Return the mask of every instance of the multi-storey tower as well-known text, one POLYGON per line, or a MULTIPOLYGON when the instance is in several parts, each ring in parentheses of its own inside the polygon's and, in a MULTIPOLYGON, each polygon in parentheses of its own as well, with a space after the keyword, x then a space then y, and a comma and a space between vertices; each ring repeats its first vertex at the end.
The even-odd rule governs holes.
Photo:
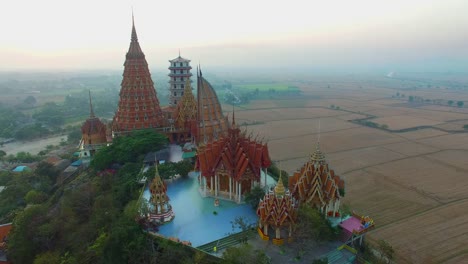
POLYGON ((139 44, 132 15, 132 26, 131 41, 124 65, 123 79, 121 84, 120 97, 118 108, 113 120, 113 129, 114 133, 121 133, 139 129, 158 128, 165 127, 166 123, 162 112, 159 103, 145 56, 139 44))
POLYGON ((184 58, 180 56, 180 51, 179 56, 173 60, 169 60, 170 64, 169 68, 170 72, 169 75, 170 79, 169 84, 169 105, 174 108, 180 100, 183 95, 184 95, 184 91, 187 79, 189 80, 192 75, 190 72, 191 68, 190 64, 190 60, 184 58))

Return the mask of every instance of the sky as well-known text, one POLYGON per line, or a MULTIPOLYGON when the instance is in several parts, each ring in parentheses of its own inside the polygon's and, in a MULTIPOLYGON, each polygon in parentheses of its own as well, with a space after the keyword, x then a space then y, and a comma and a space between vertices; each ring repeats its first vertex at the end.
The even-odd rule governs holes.
POLYGON ((140 44, 151 68, 164 69, 168 67, 168 60, 177 57, 179 48, 182 56, 191 59, 194 64, 200 62, 206 68, 268 69, 317 70, 350 69, 374 69, 384 71, 468 71, 468 1, 464 0, 328 0, 282 0, 179 0, 175 1, 137 0, 40 0, 15 0, 2 3, 0 19, 0 70, 69 69, 98 69, 121 70, 130 41, 132 8, 140 44))

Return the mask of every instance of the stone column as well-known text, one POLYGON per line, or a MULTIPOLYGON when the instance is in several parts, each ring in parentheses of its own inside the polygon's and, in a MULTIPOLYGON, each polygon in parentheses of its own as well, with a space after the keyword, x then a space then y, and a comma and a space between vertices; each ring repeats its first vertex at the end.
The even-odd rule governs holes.
POLYGON ((231 201, 232 197, 232 179, 233 178, 229 177, 229 198, 231 201))
POLYGON ((281 238, 280 229, 279 227, 276 227, 276 239, 280 239, 281 238))
POLYGON ((264 232, 263 231, 264 235, 268 236, 268 224, 267 223, 263 226, 264 232))
POLYGON ((241 184, 241 182, 239 182, 239 197, 238 202, 241 203, 241 196, 242 198, 241 191, 241 187, 242 189, 241 184))
POLYGON ((210 179, 210 196, 212 194, 213 190, 213 176, 211 176, 210 179))
POLYGON ((218 195, 218 179, 219 175, 215 175, 215 197, 219 196, 218 195))

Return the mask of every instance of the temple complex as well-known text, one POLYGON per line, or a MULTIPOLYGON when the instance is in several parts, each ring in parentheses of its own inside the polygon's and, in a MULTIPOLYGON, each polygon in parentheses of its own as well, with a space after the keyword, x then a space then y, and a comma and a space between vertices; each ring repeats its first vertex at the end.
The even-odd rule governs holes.
POLYGON ((113 130, 114 134, 124 133, 135 130, 153 128, 162 128, 166 126, 166 121, 161 110, 154 86, 145 56, 139 44, 134 22, 132 16, 132 26, 131 41, 124 65, 123 79, 121 85, 119 105, 113 120, 113 130))
POLYGON ((298 211, 298 202, 294 197, 284 186, 280 174, 280 177, 276 186, 273 190, 265 194, 264 198, 260 200, 257 212, 259 219, 259 225, 257 230, 260 236, 264 240, 269 240, 269 230, 271 229, 275 232, 272 240, 275 245, 283 245, 285 237, 286 238, 291 241, 293 229, 297 219, 298 211))
POLYGON ((150 194, 151 192, 150 203, 149 209, 150 207, 149 217, 150 221, 155 221, 161 223, 170 222, 175 216, 169 203, 169 198, 166 193, 167 189, 165 184, 158 173, 157 162, 154 165, 156 169, 155 176, 153 180, 150 185, 150 194))
POLYGON ((321 152, 319 142, 317 142, 316 149, 308 161, 299 171, 295 172, 293 176, 289 177, 289 188, 292 194, 300 203, 304 203, 310 206, 318 208, 323 213, 330 217, 335 217, 339 216, 340 197, 341 199, 340 189, 344 190, 344 181, 338 177, 332 169, 331 171, 325 159, 325 155, 321 152))
POLYGON ((91 97, 91 93, 89 90, 89 98, 90 116, 83 124, 81 128, 82 136, 79 147, 80 157, 85 158, 94 155, 95 151, 107 143, 106 130, 106 125, 101 122, 100 119, 95 116, 92 104, 91 97))
POLYGON ((201 68, 197 73, 197 86, 198 118, 198 126, 197 141, 198 143, 202 142, 206 144, 208 142, 219 139, 225 136, 228 130, 228 125, 227 117, 223 115, 221 105, 216 93, 211 85, 202 75, 201 68))
POLYGON ((190 60, 181 57, 179 52, 179 56, 173 60, 169 60, 170 64, 169 68, 170 72, 168 76, 170 77, 169 86, 169 107, 175 107, 181 99, 185 92, 186 81, 191 82, 190 77, 193 75, 189 72, 192 68, 190 65, 190 60))
POLYGON ((199 180, 201 193, 205 196, 221 197, 241 203, 243 194, 250 191, 254 186, 260 184, 261 169, 271 166, 267 145, 247 137, 245 133, 241 133, 240 129, 235 125, 235 118, 233 113, 232 124, 228 131, 227 135, 199 146, 195 168, 200 172, 199 180))

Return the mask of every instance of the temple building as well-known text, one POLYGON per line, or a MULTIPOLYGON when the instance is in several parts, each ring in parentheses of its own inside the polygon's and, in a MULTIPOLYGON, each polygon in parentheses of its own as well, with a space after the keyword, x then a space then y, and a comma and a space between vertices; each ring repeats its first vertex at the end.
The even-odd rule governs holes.
POLYGON ((257 214, 259 218, 259 225, 257 230, 260 236, 264 240, 270 240, 269 234, 269 230, 273 230, 275 232, 272 240, 274 244, 281 245, 284 243, 284 239, 287 238, 289 242, 292 238, 292 234, 298 215, 298 202, 294 197, 284 186, 280 174, 280 177, 276 186, 273 190, 265 194, 264 198, 260 200, 257 211, 257 214))
POLYGON ((170 72, 168 76, 170 77, 169 86, 169 107, 175 107, 179 103, 182 97, 186 91, 185 92, 186 81, 191 82, 190 77, 193 75, 189 72, 192 68, 190 65, 190 60, 181 57, 179 52, 179 56, 173 60, 169 60, 170 64, 169 68, 170 72))
POLYGON ((91 157, 96 151, 98 149, 107 144, 106 125, 101 122, 100 119, 95 116, 91 99, 91 93, 89 90, 89 98, 90 116, 83 124, 81 128, 82 138, 79 145, 80 157, 82 158, 91 157))
POLYGON ((202 75, 201 68, 197 73, 197 86, 198 118, 198 125, 197 142, 199 143, 203 142, 205 144, 210 141, 217 140, 223 137, 227 134, 229 124, 226 116, 223 115, 222 108, 216 93, 211 85, 202 75))
POLYGON ((134 22, 132 16, 132 26, 131 41, 124 65, 123 79, 121 85, 119 105, 113 120, 113 130, 114 134, 124 133, 129 131, 152 128, 164 128, 166 125, 166 121, 161 110, 154 86, 145 56, 139 44, 134 22))
POLYGON ((195 166, 196 170, 200 172, 199 180, 200 186, 200 192, 205 196, 221 197, 241 203, 243 194, 250 191, 253 187, 260 184, 261 170, 271 166, 267 145, 252 139, 241 132, 235 123, 234 112, 233 117, 232 124, 226 136, 210 141, 206 145, 202 143, 199 147, 195 166))
POLYGON ((169 203, 169 198, 166 193, 167 189, 165 184, 161 178, 158 171, 157 165, 155 162, 156 173, 155 171, 155 176, 153 180, 150 185, 150 194, 151 192, 149 211, 149 221, 155 221, 161 223, 172 221, 175 216, 169 203))
POLYGON ((335 175, 334 170, 330 170, 328 165, 325 159, 325 155, 321 152, 319 142, 317 142, 316 149, 308 161, 299 171, 295 172, 293 176, 289 177, 289 188, 292 194, 300 203, 304 203, 317 208, 324 214, 330 217, 335 217, 339 216, 339 210, 341 195, 339 190, 344 190, 344 181, 339 176, 335 175))

